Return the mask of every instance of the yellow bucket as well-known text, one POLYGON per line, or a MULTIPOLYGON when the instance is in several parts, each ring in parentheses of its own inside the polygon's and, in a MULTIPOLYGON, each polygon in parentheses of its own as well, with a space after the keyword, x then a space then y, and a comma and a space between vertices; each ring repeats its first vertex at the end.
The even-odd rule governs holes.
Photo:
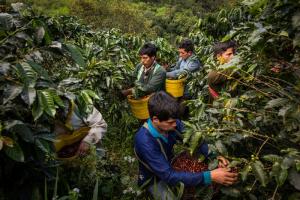
POLYGON ((74 131, 72 134, 64 134, 58 135, 55 139, 54 144, 55 150, 57 154, 57 159, 62 160, 71 160, 77 157, 77 153, 71 156, 65 157, 61 157, 58 155, 61 150, 65 147, 70 146, 75 143, 78 142, 80 142, 88 133, 90 129, 89 127, 83 127, 79 129, 74 131))
POLYGON ((128 97, 128 101, 130 105, 132 112, 135 117, 139 119, 148 119, 149 117, 148 105, 148 101, 150 97, 150 95, 142 98, 143 99, 134 99, 133 96, 129 95, 128 97))
POLYGON ((183 96, 184 92, 184 88, 185 84, 184 83, 186 79, 187 78, 181 78, 183 79, 176 80, 166 79, 166 91, 174 97, 179 97, 183 96))

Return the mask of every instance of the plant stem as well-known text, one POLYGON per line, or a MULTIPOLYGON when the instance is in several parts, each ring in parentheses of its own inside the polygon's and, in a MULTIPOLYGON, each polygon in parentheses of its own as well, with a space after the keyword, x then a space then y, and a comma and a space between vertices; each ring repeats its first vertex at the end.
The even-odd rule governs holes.
POLYGON ((249 193, 251 192, 253 188, 257 181, 258 180, 255 180, 251 187, 251 190, 250 188, 249 193))
POLYGON ((260 147, 257 153, 256 154, 257 158, 259 154, 263 147, 267 142, 270 138, 267 136, 267 138, 264 142, 260 147))
POLYGON ((274 192, 272 197, 271 200, 275 200, 275 196, 277 192, 279 185, 277 183, 277 185, 274 192))

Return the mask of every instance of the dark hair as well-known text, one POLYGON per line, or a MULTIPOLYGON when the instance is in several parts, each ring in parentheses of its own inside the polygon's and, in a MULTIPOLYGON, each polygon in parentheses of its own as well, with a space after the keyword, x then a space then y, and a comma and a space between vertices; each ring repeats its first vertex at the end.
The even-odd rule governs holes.
POLYGON ((171 119, 178 119, 180 116, 180 107, 177 101, 174 97, 167 93, 163 91, 161 91, 154 93, 150 98, 148 104, 148 108, 150 116, 151 119, 155 116, 161 121, 165 121, 171 119))
POLYGON ((150 57, 156 56, 157 49, 155 45, 151 43, 146 43, 146 45, 145 43, 141 49, 140 48, 139 55, 148 55, 150 57))
POLYGON ((228 41, 224 42, 220 42, 214 45, 213 49, 215 58, 218 54, 221 54, 227 50, 227 49, 232 48, 233 48, 233 53, 235 53, 236 47, 237 45, 235 41, 228 41))
POLYGON ((179 43, 179 48, 184 49, 185 49, 186 52, 192 51, 193 53, 194 49, 194 45, 192 41, 193 40, 187 39, 183 39, 185 40, 181 41, 180 45, 179 43))

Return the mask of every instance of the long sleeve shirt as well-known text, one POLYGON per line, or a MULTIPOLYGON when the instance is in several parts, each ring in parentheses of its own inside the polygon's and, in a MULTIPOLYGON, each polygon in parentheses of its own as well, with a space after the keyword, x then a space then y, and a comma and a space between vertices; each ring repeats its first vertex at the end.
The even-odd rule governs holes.
POLYGON ((180 58, 176 64, 173 68, 172 67, 168 73, 167 71, 167 78, 177 78, 181 73, 185 71, 189 73, 190 73, 194 72, 198 70, 202 67, 201 63, 195 54, 193 54, 185 60, 181 58, 180 58))
MULTIPOLYGON (((210 171, 196 173, 188 172, 179 172, 174 170, 171 165, 171 159, 174 157, 173 152, 173 147, 176 142, 179 138, 174 131, 169 132, 167 137, 165 138, 161 135, 158 137, 159 134, 153 135, 146 127, 141 127, 138 131, 135 137, 134 146, 137 155, 139 159, 140 159, 150 167, 151 171, 140 162, 139 165, 139 175, 138 184, 142 185, 148 180, 155 176, 157 180, 161 180, 171 185, 175 185, 179 182, 183 182, 187 186, 195 186, 201 184, 210 184, 210 171), (159 143, 158 144, 157 139, 161 141, 163 147, 167 157, 167 160, 166 158, 161 150, 159 143)), ((200 147, 199 152, 203 154, 206 158, 208 155, 208 145, 204 142, 200 147)), ((183 123, 177 119, 177 130, 181 132, 183 129, 183 123)))
POLYGON ((83 117, 79 116, 79 113, 74 111, 71 116, 70 123, 73 129, 75 130, 85 126, 89 127, 90 129, 87 135, 83 140, 84 141, 91 144, 97 144, 101 140, 105 133, 107 129, 107 124, 103 118, 101 113, 93 106, 92 112, 87 115, 87 117, 83 117))

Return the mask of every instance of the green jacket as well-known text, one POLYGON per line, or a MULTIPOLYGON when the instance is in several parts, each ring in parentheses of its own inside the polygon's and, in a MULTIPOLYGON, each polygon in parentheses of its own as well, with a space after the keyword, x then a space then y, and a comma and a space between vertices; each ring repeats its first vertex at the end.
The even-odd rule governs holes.
POLYGON ((165 86, 166 72, 164 68, 158 64, 159 63, 154 62, 152 68, 152 69, 145 74, 143 65, 141 63, 136 66, 134 73, 134 77, 136 77, 135 85, 133 89, 133 94, 137 99, 137 97, 141 97, 161 90, 164 90, 165 86))

